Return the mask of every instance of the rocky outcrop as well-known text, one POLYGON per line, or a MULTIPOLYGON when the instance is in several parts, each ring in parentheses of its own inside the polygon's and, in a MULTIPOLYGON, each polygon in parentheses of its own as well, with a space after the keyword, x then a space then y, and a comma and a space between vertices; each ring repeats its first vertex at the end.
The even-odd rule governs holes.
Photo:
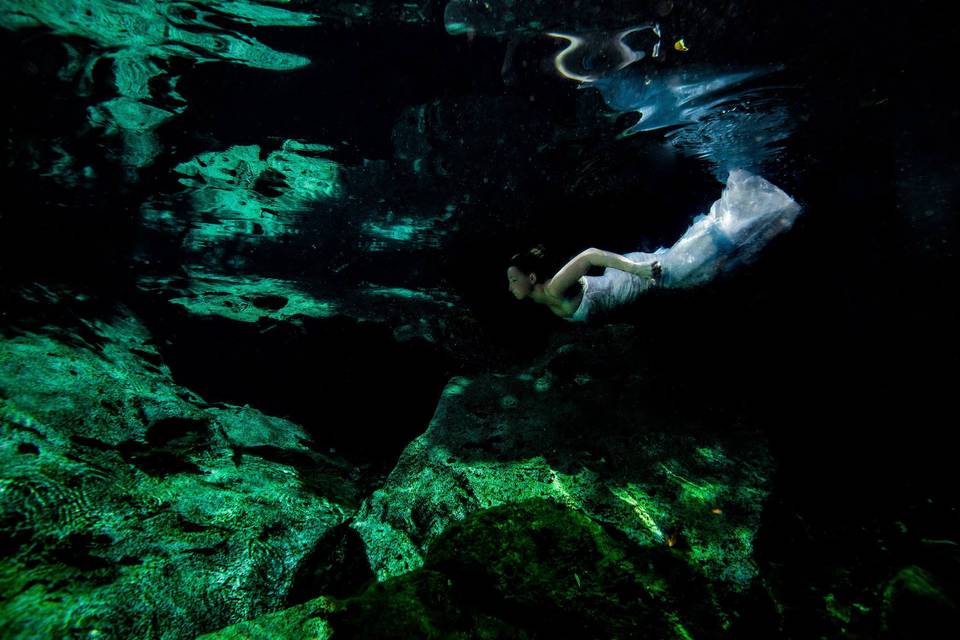
POLYGON ((644 548, 593 521, 581 512, 552 500, 531 499, 479 512, 450 527, 433 545, 427 555, 424 570, 443 573, 454 596, 473 600, 476 619, 497 618, 534 636, 549 635, 558 637, 571 632, 581 637, 610 638, 643 634, 662 638, 717 635, 721 622, 712 604, 707 582, 682 560, 679 553, 666 547, 644 548))
POLYGON ((360 595, 339 600, 325 597, 205 636, 205 640, 314 637, 399 639, 429 637, 459 638, 527 638, 550 637, 607 638, 657 637, 662 638, 721 637, 726 623, 706 580, 684 561, 677 549, 644 547, 615 534, 578 511, 550 499, 531 499, 475 512, 451 527, 433 543, 422 568, 372 586, 360 595))
MULTIPOLYGON (((118 307, 109 319, 83 321, 85 330, 16 331, 0 341, 0 518, 0 593, 0 635, 7 637, 59 637, 70 636, 187 638, 279 607, 289 589, 295 569, 326 531, 342 523, 360 499, 350 478, 354 470, 343 461, 311 450, 302 427, 247 407, 207 405, 198 395, 174 383, 149 335, 131 312, 118 307)), ((52 303, 59 295, 46 289, 52 303)))
POLYGON ((533 498, 552 498, 620 531, 641 545, 683 547, 691 564, 708 577, 737 590, 747 585, 757 572, 751 558, 752 545, 773 464, 759 433, 699 431, 679 417, 652 416, 649 407, 656 403, 649 373, 637 364, 638 336, 626 328, 607 327, 585 339, 560 345, 553 353, 526 371, 451 380, 428 430, 408 447, 384 485, 365 501, 352 525, 366 541, 371 565, 382 580, 419 567, 426 549, 450 525, 477 510, 533 498))
MULTIPOLYGON (((475 320, 464 316, 457 308, 461 301, 454 295, 439 289, 414 289, 364 284, 340 290, 322 291, 322 284, 316 284, 311 292, 309 283, 254 275, 226 275, 202 269, 185 270, 177 277, 143 277, 138 284, 142 292, 158 294, 193 318, 218 317, 237 322, 254 324, 261 322, 299 326, 314 319, 345 318, 389 327, 398 341, 418 340, 435 344, 437 349, 459 354, 469 359, 480 359, 481 347, 464 353, 464 346, 472 331, 479 331, 475 320)), ((157 309, 156 314, 171 313, 170 309, 157 309)))

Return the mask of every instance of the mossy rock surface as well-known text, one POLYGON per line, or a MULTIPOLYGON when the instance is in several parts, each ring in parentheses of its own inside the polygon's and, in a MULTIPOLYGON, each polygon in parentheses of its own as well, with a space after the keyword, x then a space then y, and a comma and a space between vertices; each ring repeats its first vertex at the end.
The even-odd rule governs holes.
POLYGON ((677 548, 695 571, 733 594, 750 589, 758 570, 753 558, 753 544, 774 464, 760 431, 720 417, 687 414, 660 407, 661 381, 641 364, 643 337, 635 328, 612 324, 565 339, 532 366, 515 372, 455 378, 446 387, 428 429, 406 448, 384 486, 365 500, 351 525, 365 541, 371 566, 381 581, 420 567, 427 549, 447 528, 478 510, 541 497, 563 503, 643 546, 677 548))
POLYGON ((73 328, 48 326, 42 331, 13 331, 0 337, 0 594, 0 637, 9 638, 101 637, 110 638, 184 638, 283 607, 296 568, 328 530, 345 521, 360 499, 345 462, 316 452, 305 445, 309 438, 300 426, 247 407, 208 404, 193 392, 175 383, 144 326, 126 308, 116 307, 111 318, 85 319, 73 328))
POLYGON ((248 640, 297 638, 303 629, 323 627, 332 639, 357 638, 383 639, 440 638, 455 640, 498 638, 522 640, 538 638, 574 637, 588 639, 722 637, 722 616, 715 603, 708 583, 672 551, 646 549, 601 527, 582 514, 552 500, 536 499, 476 512, 440 536, 428 554, 423 568, 374 585, 358 596, 335 601, 324 598, 207 636, 205 640, 248 640), (303 615, 311 607, 313 615, 303 615))

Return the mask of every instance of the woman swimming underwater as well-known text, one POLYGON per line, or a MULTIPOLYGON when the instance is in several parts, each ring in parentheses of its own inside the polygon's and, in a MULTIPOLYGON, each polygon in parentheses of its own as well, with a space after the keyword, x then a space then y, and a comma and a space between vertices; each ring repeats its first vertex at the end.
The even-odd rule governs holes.
POLYGON ((687 288, 706 283, 722 272, 749 261, 775 236, 790 228, 800 211, 799 205, 787 194, 767 180, 742 170, 732 170, 719 200, 713 203, 708 214, 699 216, 671 248, 661 248, 652 253, 636 252, 621 255, 593 248, 585 250, 568 262, 550 278, 542 280, 546 255, 541 245, 512 257, 507 272, 510 292, 519 300, 528 299, 548 306, 553 313, 568 320, 584 322, 631 302, 644 292, 654 287, 687 288), (590 267, 606 267, 601 276, 586 276, 590 267))

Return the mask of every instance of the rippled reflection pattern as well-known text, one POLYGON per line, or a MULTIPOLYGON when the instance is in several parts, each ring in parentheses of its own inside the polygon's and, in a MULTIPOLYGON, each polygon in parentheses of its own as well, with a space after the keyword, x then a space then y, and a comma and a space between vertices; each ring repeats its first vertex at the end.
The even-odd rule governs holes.
POLYGON ((633 65, 581 86, 597 88, 610 108, 619 113, 636 112, 638 121, 622 132, 622 136, 668 128, 667 138, 684 153, 712 162, 718 179, 724 180, 729 170, 739 168, 762 172, 766 164, 775 159, 793 128, 783 93, 783 87, 758 86, 755 81, 766 78, 782 67, 761 67, 735 72, 725 72, 709 66, 686 67, 664 71, 643 72, 633 65))
POLYGON ((652 49, 652 57, 659 56, 660 39, 660 29, 658 24, 647 24, 618 31, 614 34, 596 33, 585 35, 575 35, 553 32, 546 35, 565 40, 570 44, 555 58, 555 66, 558 72, 565 77, 582 82, 594 82, 607 72, 620 70, 646 57, 646 51, 627 42, 627 38, 649 30, 655 39, 652 49))
POLYGON ((76 80, 80 96, 92 93, 94 67, 102 60, 111 60, 117 96, 89 106, 88 115, 90 125, 106 134, 120 136, 122 143, 121 162, 132 171, 150 165, 162 150, 155 133, 157 127, 187 109, 186 100, 175 90, 179 76, 170 73, 170 60, 184 58, 199 62, 225 61, 273 71, 291 70, 310 64, 305 57, 274 50, 239 30, 247 26, 309 26, 316 23, 313 16, 254 2, 212 1, 203 4, 158 0, 146 0, 134 3, 117 0, 49 0, 30 2, 19 0, 0 0, 0 28, 13 29, 45 28, 56 35, 78 39, 64 42, 69 60, 59 75, 63 80, 76 80))
MULTIPOLYGON (((505 69, 509 64, 517 38, 549 36, 562 46, 553 56, 553 66, 559 76, 577 82, 581 89, 597 88, 608 107, 618 114, 636 114, 637 120, 621 133, 621 138, 652 131, 664 131, 666 140, 684 154, 709 162, 719 182, 725 182, 730 170, 741 169, 769 175, 794 127, 786 95, 795 88, 770 80, 785 69, 781 65, 771 64, 735 69, 706 64, 687 65, 681 57, 667 61, 660 24, 586 5, 568 14, 547 11, 542 3, 517 4, 502 1, 452 0, 445 7, 444 19, 447 32, 453 35, 511 37, 505 69), (621 26, 610 25, 611 17, 620 21, 621 26)), ((688 50, 681 37, 673 47, 682 52, 688 50)))

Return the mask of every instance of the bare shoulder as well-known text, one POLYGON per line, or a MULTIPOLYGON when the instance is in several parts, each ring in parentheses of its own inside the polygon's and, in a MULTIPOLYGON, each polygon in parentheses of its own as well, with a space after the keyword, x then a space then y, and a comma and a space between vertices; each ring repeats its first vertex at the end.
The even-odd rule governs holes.
POLYGON ((550 308, 553 313, 564 318, 571 317, 577 310, 582 300, 583 290, 579 279, 573 283, 577 286, 569 286, 563 291, 561 295, 548 294, 545 302, 550 308))

